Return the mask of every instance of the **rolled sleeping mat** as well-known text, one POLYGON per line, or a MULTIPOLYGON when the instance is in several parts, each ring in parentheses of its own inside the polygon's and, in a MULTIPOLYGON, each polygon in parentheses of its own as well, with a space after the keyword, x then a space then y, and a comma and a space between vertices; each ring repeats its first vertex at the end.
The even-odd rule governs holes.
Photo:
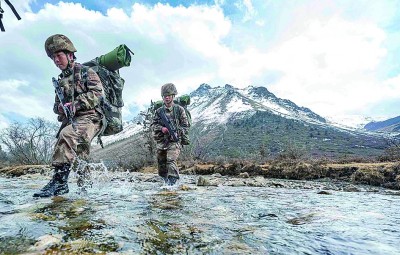
POLYGON ((106 54, 99 57, 99 64, 102 65, 108 69, 108 70, 115 71, 121 68, 121 67, 130 66, 131 60, 131 52, 134 56, 134 53, 124 44, 120 45, 110 52, 106 54))

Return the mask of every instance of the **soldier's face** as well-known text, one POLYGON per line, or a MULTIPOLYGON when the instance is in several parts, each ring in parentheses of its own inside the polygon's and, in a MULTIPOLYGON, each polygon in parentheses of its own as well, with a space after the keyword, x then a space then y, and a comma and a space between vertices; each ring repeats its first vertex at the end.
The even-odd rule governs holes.
POLYGON ((167 95, 163 97, 163 100, 166 106, 170 106, 171 105, 173 101, 174 95, 167 95))
POLYGON ((63 52, 58 52, 53 54, 52 58, 56 66, 61 70, 65 70, 67 68, 68 64, 68 60, 69 56, 63 52))

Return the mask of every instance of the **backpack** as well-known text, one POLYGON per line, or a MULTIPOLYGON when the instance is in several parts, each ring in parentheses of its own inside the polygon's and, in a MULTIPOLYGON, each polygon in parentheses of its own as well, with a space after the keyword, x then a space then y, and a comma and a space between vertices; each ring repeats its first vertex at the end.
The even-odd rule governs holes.
MULTIPOLYGON (((104 114, 102 129, 97 134, 99 143, 103 147, 101 136, 107 136, 117 134, 123 130, 122 119, 122 108, 124 105, 122 97, 122 93, 125 81, 119 74, 119 69, 125 66, 130 66, 131 58, 130 53, 134 54, 126 45, 122 44, 114 49, 113 51, 82 64, 87 69, 89 67, 93 69, 99 76, 103 86, 105 96, 102 100, 100 104, 104 114)), ((85 77, 84 73, 81 77, 85 77)))

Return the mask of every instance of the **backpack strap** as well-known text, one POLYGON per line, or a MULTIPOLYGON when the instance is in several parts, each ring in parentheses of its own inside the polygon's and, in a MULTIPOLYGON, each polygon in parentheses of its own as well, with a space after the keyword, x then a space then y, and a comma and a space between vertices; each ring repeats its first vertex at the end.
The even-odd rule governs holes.
POLYGON ((87 91, 87 87, 85 85, 87 82, 87 77, 88 67, 85 66, 78 63, 77 62, 74 66, 74 84, 75 84, 80 87, 82 91, 87 91))

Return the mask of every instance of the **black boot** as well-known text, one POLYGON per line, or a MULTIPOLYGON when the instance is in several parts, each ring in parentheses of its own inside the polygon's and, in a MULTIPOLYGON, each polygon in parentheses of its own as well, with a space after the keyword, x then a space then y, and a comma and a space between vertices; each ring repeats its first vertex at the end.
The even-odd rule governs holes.
POLYGON ((180 177, 172 176, 168 176, 167 183, 166 181, 167 185, 171 186, 175 185, 175 184, 179 178, 180 177))
POLYGON ((69 192, 68 185, 68 178, 70 171, 70 165, 68 164, 63 164, 65 165, 57 166, 55 167, 54 174, 52 178, 49 183, 42 188, 39 192, 34 193, 33 197, 48 197, 52 196, 61 195, 69 192))

